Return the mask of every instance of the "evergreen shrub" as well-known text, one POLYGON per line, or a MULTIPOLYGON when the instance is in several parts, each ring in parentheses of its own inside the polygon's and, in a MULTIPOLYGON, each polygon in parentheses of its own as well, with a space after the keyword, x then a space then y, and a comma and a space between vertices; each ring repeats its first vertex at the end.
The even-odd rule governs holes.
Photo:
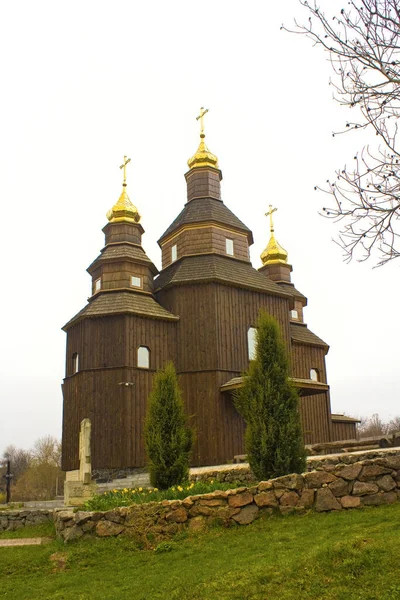
POLYGON ((183 403, 173 362, 168 362, 164 368, 155 374, 153 384, 153 389, 149 397, 149 403, 145 426, 145 443, 149 464, 150 480, 152 485, 160 489, 166 489, 172 486, 177 485, 188 479, 190 459, 194 436, 192 430, 187 426, 183 403))
POLYGON ((249 369, 244 378, 244 386, 236 394, 235 405, 246 421, 245 445, 250 466, 257 479, 264 480, 292 473, 302 473, 305 469, 306 460, 299 413, 297 391, 288 380, 289 366, 286 348, 277 321, 265 311, 261 311, 258 319, 256 339, 256 355, 254 360, 250 361, 249 369))

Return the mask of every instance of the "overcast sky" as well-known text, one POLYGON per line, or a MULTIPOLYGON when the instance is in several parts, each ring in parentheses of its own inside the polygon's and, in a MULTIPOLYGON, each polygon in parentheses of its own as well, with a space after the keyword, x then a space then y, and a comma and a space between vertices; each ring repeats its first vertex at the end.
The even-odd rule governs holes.
MULTIPOLYGON (((10 443, 28 449, 37 438, 50 433, 60 438, 62 411, 61 381, 64 375, 66 335, 60 328, 85 305, 92 288, 86 269, 103 246, 107 211, 121 193, 121 165, 124 153, 132 159, 128 169, 128 193, 142 215, 144 249, 158 267, 161 253, 155 242, 181 210, 186 200, 185 163, 198 146, 198 124, 195 119, 201 105, 210 109, 205 119, 207 145, 218 156, 223 175, 222 190, 224 203, 253 231, 255 242, 251 252, 254 267, 260 267, 259 255, 269 240, 268 220, 263 216, 270 203, 279 208, 275 216, 276 237, 289 254, 293 268, 292 281, 309 299, 304 318, 312 330, 330 345, 327 364, 333 411, 358 416, 377 412, 386 420, 399 413, 398 320, 394 307, 398 304, 400 285, 396 263, 375 270, 370 263, 343 264, 340 248, 332 242, 336 226, 317 214, 327 199, 313 189, 350 161, 364 142, 358 133, 332 138, 332 131, 346 123, 346 111, 333 101, 329 78, 332 72, 326 56, 307 39, 280 31, 281 23, 290 25, 294 17, 304 21, 309 17, 296 0, 281 2, 216 0, 199 4, 180 1, 33 1, 3 2, 0 11, 1 94, 0 99, 0 163, 2 287, 1 299, 0 452, 10 443)), ((321 5, 334 5, 333 0, 321 0, 321 5)))

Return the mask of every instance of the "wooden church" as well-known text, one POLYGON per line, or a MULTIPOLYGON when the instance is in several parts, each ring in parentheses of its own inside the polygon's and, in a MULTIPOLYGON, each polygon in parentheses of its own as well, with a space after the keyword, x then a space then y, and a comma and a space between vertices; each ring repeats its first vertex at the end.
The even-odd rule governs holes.
POLYGON ((204 143, 203 108, 199 116, 201 127, 199 148, 188 162, 189 169, 185 176, 187 184, 187 200, 181 212, 167 228, 158 241, 162 254, 162 271, 158 270, 142 248, 141 238, 144 231, 138 209, 130 202, 126 187, 126 166, 129 161, 125 157, 122 193, 107 215, 108 221, 104 228, 105 246, 87 269, 92 278, 92 293, 87 305, 63 327, 67 334, 66 373, 63 385, 63 431, 62 450, 63 470, 70 471, 78 468, 79 425, 82 419, 90 417, 92 425, 92 462, 94 470, 109 469, 128 470, 146 465, 143 434, 146 405, 155 372, 172 359, 177 370, 185 404, 196 430, 196 441, 193 457, 193 465, 211 465, 225 463, 244 451, 244 421, 235 409, 232 392, 242 384, 241 374, 246 370, 255 350, 255 326, 260 309, 265 309, 278 320, 291 355, 291 377, 300 394, 300 408, 305 444, 355 437, 355 420, 332 416, 325 364, 328 345, 309 330, 303 320, 303 311, 308 299, 291 283, 291 270, 287 253, 275 239, 270 206, 270 241, 261 256, 262 266, 256 270, 250 262, 249 247, 253 242, 252 231, 226 206, 221 197, 222 174, 216 157, 204 143))

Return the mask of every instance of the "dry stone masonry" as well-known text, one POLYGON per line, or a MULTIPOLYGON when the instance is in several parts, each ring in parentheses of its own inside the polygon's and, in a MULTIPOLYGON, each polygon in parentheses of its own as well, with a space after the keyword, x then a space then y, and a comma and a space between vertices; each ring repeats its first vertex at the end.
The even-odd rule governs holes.
POLYGON ((37 509, 33 510, 25 509, 0 511, 0 532, 5 531, 13 531, 29 526, 42 524, 53 520, 53 511, 45 509, 37 509))
POLYGON ((294 474, 259 483, 252 486, 188 497, 183 500, 155 502, 118 508, 105 512, 75 512, 68 510, 56 511, 54 516, 57 534, 67 542, 91 535, 103 537, 126 535, 142 541, 150 535, 159 538, 167 538, 186 527, 190 531, 200 531, 215 523, 229 525, 235 523, 246 525, 255 520, 261 512, 299 513, 312 509, 318 512, 337 511, 365 506, 391 504, 400 500, 400 455, 394 452, 382 454, 377 458, 360 460, 360 455, 341 455, 340 459, 333 457, 319 461, 317 469, 300 475, 294 474))

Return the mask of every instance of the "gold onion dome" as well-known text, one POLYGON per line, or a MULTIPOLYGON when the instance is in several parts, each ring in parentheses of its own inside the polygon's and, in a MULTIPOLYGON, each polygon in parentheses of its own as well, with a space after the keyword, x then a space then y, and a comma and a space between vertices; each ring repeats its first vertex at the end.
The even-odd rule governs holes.
POLYGON ((201 130, 200 133, 200 143, 196 152, 187 162, 190 169, 204 167, 211 167, 217 169, 219 168, 218 163, 218 158, 212 153, 210 151, 204 141, 205 136, 204 129, 203 117, 209 110, 201 107, 199 116, 195 118, 200 121, 201 130))
POLYGON ((124 169, 124 173, 123 188, 120 197, 116 203, 107 213, 108 220, 112 223, 120 222, 139 223, 141 218, 137 208, 133 204, 130 200, 126 190, 126 165, 131 161, 125 155, 124 159, 124 163, 119 167, 124 169))
POLYGON ((269 242, 267 246, 261 255, 261 258, 263 265, 276 264, 287 264, 288 260, 288 253, 277 241, 274 234, 274 228, 272 218, 272 213, 278 210, 270 205, 269 212, 265 215, 270 217, 270 232, 271 234, 269 242))

